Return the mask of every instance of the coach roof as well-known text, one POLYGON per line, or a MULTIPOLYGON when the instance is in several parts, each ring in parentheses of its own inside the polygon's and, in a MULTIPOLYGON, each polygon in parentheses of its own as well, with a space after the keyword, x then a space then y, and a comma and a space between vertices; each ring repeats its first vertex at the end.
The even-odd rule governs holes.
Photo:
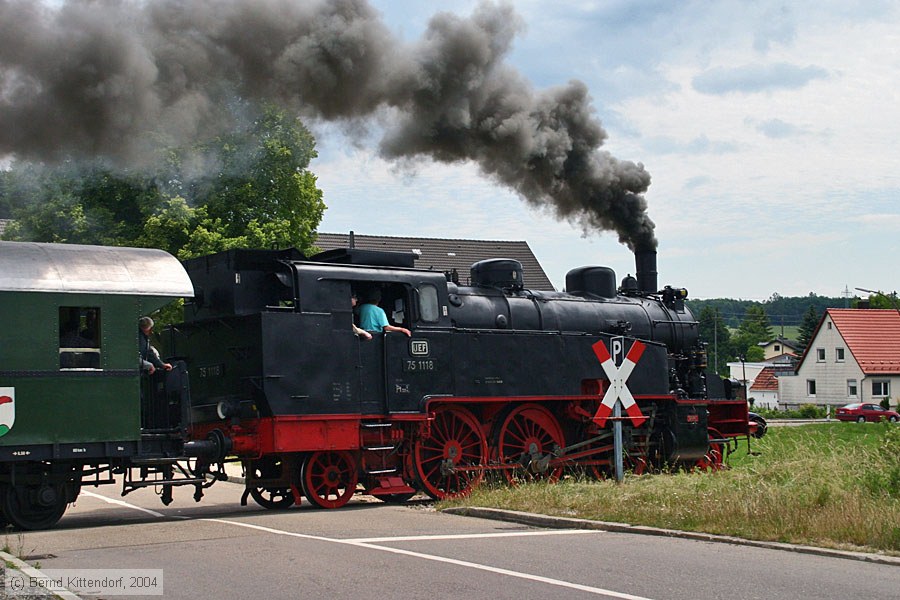
POLYGON ((192 297, 194 293, 191 280, 177 259, 162 250, 133 248, 25 242, 0 242, 0 291, 52 292, 59 293, 90 293, 174 297, 192 297))

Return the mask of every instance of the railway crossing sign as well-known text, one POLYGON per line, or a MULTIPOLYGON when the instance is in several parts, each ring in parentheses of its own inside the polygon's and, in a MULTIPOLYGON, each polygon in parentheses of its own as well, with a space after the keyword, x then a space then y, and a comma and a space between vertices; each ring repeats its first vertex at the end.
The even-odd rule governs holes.
POLYGON ((635 427, 642 425, 646 419, 627 386, 626 382, 647 346, 643 343, 635 340, 619 366, 613 356, 620 359, 624 350, 624 338, 617 337, 610 340, 610 345, 613 352, 612 355, 603 340, 596 341, 592 348, 609 380, 610 384, 605 393, 593 420, 600 427, 604 427, 607 419, 613 411, 617 401, 621 403, 635 427))

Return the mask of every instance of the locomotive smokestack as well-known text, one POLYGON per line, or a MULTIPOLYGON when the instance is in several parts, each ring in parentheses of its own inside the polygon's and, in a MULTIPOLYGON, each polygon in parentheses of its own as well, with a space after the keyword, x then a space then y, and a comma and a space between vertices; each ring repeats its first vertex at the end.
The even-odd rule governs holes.
POLYGON ((658 291, 657 254, 656 250, 652 249, 635 249, 636 274, 639 291, 643 293, 654 293, 658 291))

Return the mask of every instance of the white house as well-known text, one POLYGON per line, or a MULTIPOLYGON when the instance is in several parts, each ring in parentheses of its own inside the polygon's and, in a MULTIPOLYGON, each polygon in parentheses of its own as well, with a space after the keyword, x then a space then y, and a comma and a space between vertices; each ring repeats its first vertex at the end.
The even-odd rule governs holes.
POLYGON ((790 352, 768 357, 764 362, 728 362, 731 379, 736 380, 747 386, 747 399, 754 398, 754 407, 777 409, 779 405, 779 392, 776 378, 785 373, 793 374, 798 357, 790 352))
POLYGON ((787 355, 798 356, 800 349, 800 345, 796 342, 780 336, 772 340, 765 342, 761 342, 757 345, 763 349, 765 360, 770 360, 783 355, 787 355))
MULTIPOLYGON (((826 311, 798 365, 795 376, 778 376, 780 404, 782 408, 793 409, 805 404, 814 404, 827 407, 832 414, 835 407, 854 402, 877 402, 900 394, 900 312, 895 310, 857 309, 832 309, 826 311)), ((892 407, 898 403, 892 399, 892 407)))
POLYGON ((776 368, 772 366, 767 366, 759 373, 749 388, 749 394, 748 399, 753 399, 752 408, 758 408, 777 409, 779 406, 779 397, 778 378, 776 375, 776 368))

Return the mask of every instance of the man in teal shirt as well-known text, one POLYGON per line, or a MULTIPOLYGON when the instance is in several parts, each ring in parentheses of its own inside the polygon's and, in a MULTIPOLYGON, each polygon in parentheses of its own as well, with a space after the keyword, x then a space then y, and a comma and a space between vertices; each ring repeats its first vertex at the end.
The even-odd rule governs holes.
POLYGON ((392 331, 403 333, 408 336, 411 336, 411 332, 406 328, 394 326, 389 324, 385 311, 378 304, 381 299, 381 292, 376 288, 371 291, 368 295, 366 301, 359 309, 360 327, 367 331, 375 333, 386 333, 392 331))

